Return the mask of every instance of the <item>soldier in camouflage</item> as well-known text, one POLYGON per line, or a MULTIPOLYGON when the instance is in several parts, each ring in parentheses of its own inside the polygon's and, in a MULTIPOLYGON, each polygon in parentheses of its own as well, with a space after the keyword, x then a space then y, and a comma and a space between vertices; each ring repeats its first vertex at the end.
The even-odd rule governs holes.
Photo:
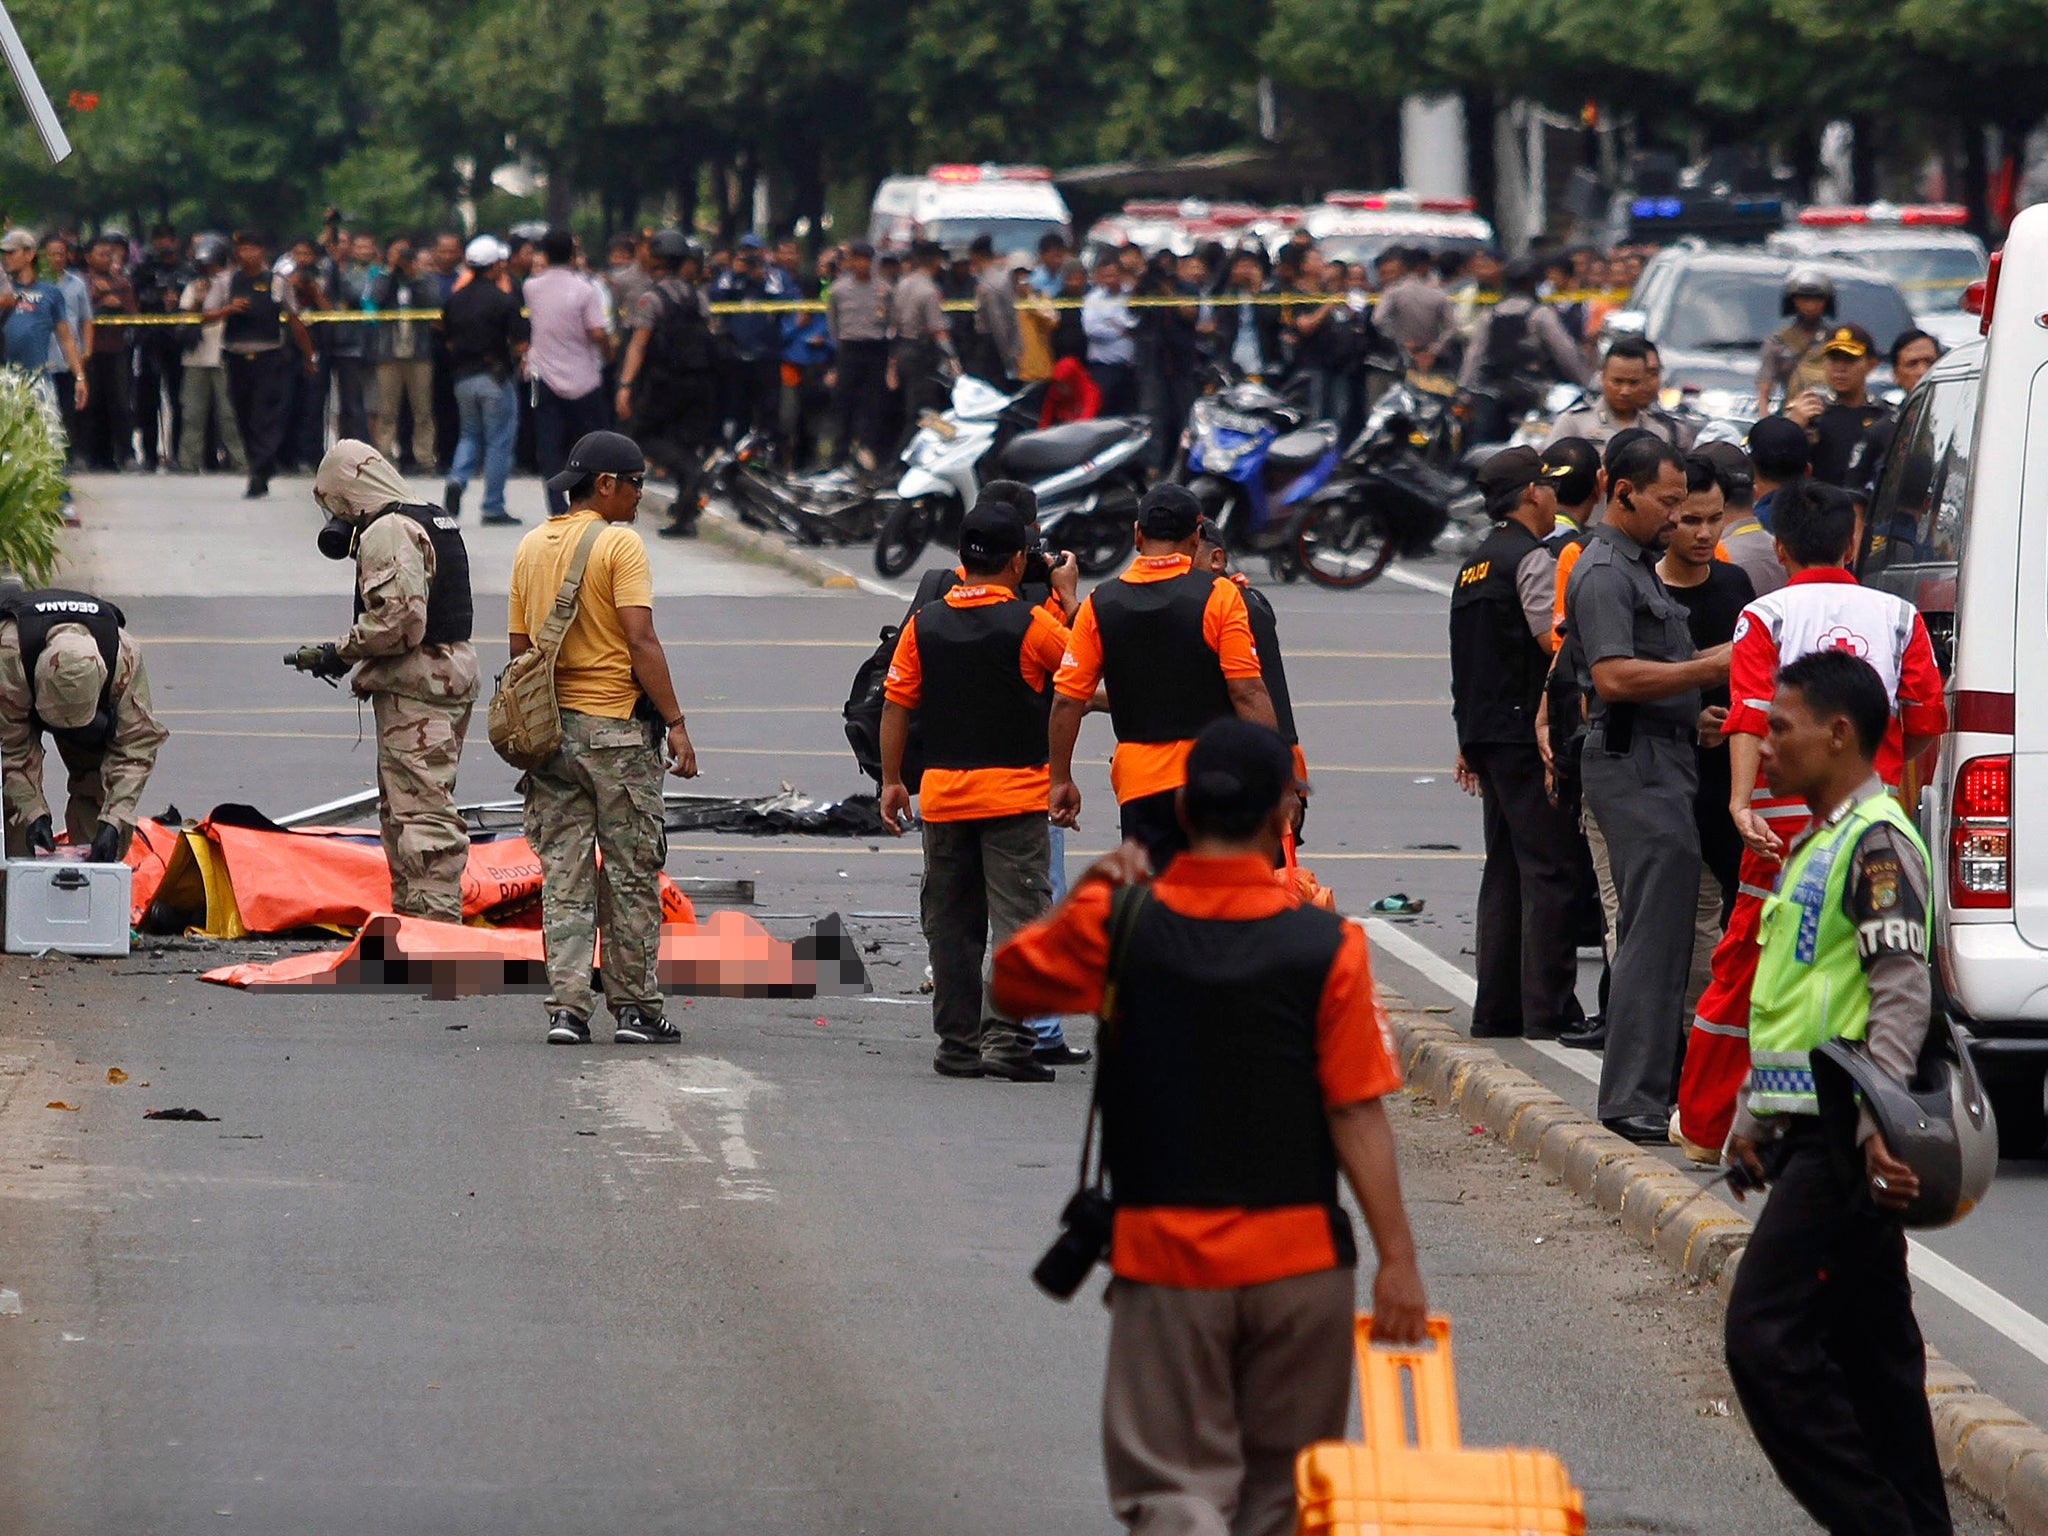
POLYGON ((357 569, 354 623, 341 640, 321 648, 332 655, 319 671, 339 676, 354 663, 353 692, 371 701, 376 722, 381 832, 391 872, 393 910, 400 914, 460 923, 469 834, 453 798, 460 756, 479 685, 478 663, 471 643, 472 605, 467 554, 453 517, 417 498, 389 462, 364 442, 344 439, 326 454, 315 477, 314 498, 329 519, 320 547, 337 559, 353 554, 357 569))
POLYGON ((17 593, 0 602, 0 789, 4 789, 4 842, 7 857, 24 857, 56 847, 51 808, 44 795, 45 733, 54 740, 69 777, 65 827, 72 845, 89 845, 95 862, 115 862, 125 857, 135 826, 140 797, 168 731, 152 716, 147 673, 118 607, 85 593, 52 589, 17 593))

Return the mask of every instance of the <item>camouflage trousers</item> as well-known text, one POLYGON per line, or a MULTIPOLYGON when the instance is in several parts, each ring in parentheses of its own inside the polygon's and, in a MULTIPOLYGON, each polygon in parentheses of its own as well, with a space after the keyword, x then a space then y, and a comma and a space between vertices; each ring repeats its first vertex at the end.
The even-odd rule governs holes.
MULTIPOLYGON (((99 750, 73 747, 52 738, 67 773, 67 797, 62 826, 72 844, 89 844, 95 835, 106 796, 101 774, 104 753, 99 750)), ((29 822, 18 818, 10 807, 5 817, 4 850, 7 858, 29 858, 28 832, 29 822)))
POLYGON ((470 702, 431 702, 381 691, 371 695, 377 732, 380 829, 391 875, 392 909, 398 914, 452 922, 462 921, 461 884, 470 845, 466 825, 455 807, 455 788, 461 752, 473 706, 470 702))
POLYGON ((558 753, 524 777, 525 832, 542 868, 542 912, 549 982, 548 1007, 588 1020, 595 1006, 591 975, 596 936, 602 932, 603 991, 612 1011, 632 1003, 660 1016, 663 1002, 657 970, 661 917, 659 878, 666 855, 662 793, 663 759, 648 723, 589 715, 561 710, 563 741, 558 753))

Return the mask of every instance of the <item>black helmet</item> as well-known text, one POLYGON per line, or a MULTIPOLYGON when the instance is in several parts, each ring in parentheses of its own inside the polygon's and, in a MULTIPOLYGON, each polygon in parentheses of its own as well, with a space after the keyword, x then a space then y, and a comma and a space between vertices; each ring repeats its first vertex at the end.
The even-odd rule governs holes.
POLYGON ((1825 313, 1833 313, 1837 296, 1832 279, 1823 271, 1813 266, 1795 266, 1787 275, 1782 290, 1781 313, 1787 315, 1795 313, 1794 300, 1801 297, 1819 297, 1827 303, 1825 313))
MULTIPOLYGON (((1993 1110, 1968 1051, 1952 1021, 1945 1018, 1931 1028, 1911 1083, 1901 1084, 1875 1062, 1862 1042, 1830 1039, 1812 1053, 1814 1078, 1823 1118, 1838 1154, 1854 1154, 1858 1109, 1868 1109, 1892 1154, 1914 1170, 1921 1191, 1900 1217, 1905 1227, 1942 1227, 1962 1220, 1982 1199, 1994 1177, 1998 1161, 1997 1128, 1993 1110)), ((1862 1183, 1860 1158, 1849 1182, 1862 1183)))
POLYGON ((681 231, 673 229, 662 229, 653 233, 649 240, 649 252, 656 260, 672 265, 678 265, 693 257, 701 257, 701 253, 681 231))

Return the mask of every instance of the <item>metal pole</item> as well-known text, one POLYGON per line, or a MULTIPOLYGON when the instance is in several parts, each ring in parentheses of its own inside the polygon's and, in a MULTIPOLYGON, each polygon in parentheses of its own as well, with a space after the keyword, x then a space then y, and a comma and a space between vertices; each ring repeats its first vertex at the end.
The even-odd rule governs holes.
POLYGON ((18 90, 45 148, 53 163, 61 162, 71 153, 72 147, 4 4, 0 2, 0 50, 4 52, 18 90))

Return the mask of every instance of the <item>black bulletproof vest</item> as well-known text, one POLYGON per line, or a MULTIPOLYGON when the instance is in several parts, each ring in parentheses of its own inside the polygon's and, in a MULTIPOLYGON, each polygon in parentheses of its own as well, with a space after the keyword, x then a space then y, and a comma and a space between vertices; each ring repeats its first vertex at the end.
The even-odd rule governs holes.
POLYGON ((1488 323, 1487 347, 1481 365, 1484 376, 1490 381, 1505 379, 1531 364, 1530 316, 1533 311, 1506 311, 1496 308, 1488 323))
POLYGON ((1203 615, 1215 583, 1228 579, 1206 571, 1192 571, 1160 581, 1139 583, 1119 579, 1103 582, 1092 594, 1115 735, 1119 742, 1167 743, 1194 739, 1207 724, 1235 713, 1218 656, 1204 638, 1203 615))
POLYGON ((1460 744, 1501 743, 1533 744, 1534 719, 1550 658, 1530 632, 1522 611, 1515 570, 1528 553, 1540 547, 1540 541, 1522 525, 1507 520, 1496 527, 1459 572, 1450 605, 1450 643, 1454 701, 1453 712, 1460 744))
POLYGON ((31 709, 30 726, 75 747, 91 749, 103 746, 111 736, 114 722, 113 689, 124 617, 119 607, 88 594, 61 589, 44 589, 19 594, 0 606, 0 612, 15 620, 25 678, 33 692, 35 668, 54 626, 67 623, 82 624, 92 636, 105 665, 106 677, 93 719, 84 726, 64 731, 51 726, 31 709))
POLYGON ((250 307, 244 312, 227 314, 224 322, 223 343, 231 348, 237 345, 279 343, 283 340, 282 319, 283 309, 273 295, 273 275, 267 270, 253 278, 238 268, 231 276, 230 299, 247 299, 250 307))
POLYGON ((1015 599, 985 606, 955 608, 942 601, 928 605, 916 614, 915 629, 922 679, 919 714, 927 769, 1034 768, 1047 764, 1049 699, 1026 684, 1021 672, 1021 653, 1031 622, 1031 608, 1015 599))
MULTIPOLYGON (((428 535, 435 554, 435 571, 429 590, 426 626, 421 644, 447 644, 470 640, 473 632, 473 607, 468 556, 457 520, 438 507, 395 504, 378 515, 403 514, 419 525, 428 535)), ((354 612, 359 617, 365 608, 359 586, 354 601, 354 612)))
POLYGON ((1144 907, 1131 930, 1117 987, 1119 1011, 1104 1053, 1101 1087, 1105 1157, 1118 1206, 1242 1207, 1319 1206, 1329 1208, 1340 1259, 1355 1257, 1348 1225, 1337 1206, 1337 1160, 1328 1127, 1318 1071, 1317 1016, 1325 984, 1342 940, 1342 918, 1304 906, 1254 920, 1195 919, 1172 911, 1155 899, 1144 907))
POLYGON ((1247 606, 1250 625, 1261 663, 1261 672, 1274 710, 1279 733, 1289 746, 1298 745, 1298 738, 1277 630, 1277 617, 1269 601, 1263 593, 1248 585, 1240 589, 1247 606))

